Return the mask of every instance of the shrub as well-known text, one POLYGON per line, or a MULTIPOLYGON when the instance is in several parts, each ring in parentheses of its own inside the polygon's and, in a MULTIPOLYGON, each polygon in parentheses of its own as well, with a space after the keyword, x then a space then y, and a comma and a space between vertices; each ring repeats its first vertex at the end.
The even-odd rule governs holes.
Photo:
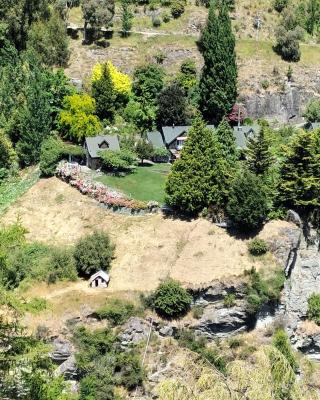
POLYGON ((109 150, 100 152, 101 160, 103 167, 107 170, 111 170, 115 169, 120 171, 124 171, 129 170, 136 164, 137 155, 131 151, 126 149, 118 151, 113 151, 109 150))
POLYGON ((171 13, 174 18, 178 18, 183 14, 185 10, 185 6, 183 1, 179 0, 177 0, 173 2, 171 6, 171 13))
POLYGON ((101 319, 107 319, 113 326, 121 325, 127 321, 131 316, 137 315, 139 312, 132 303, 118 299, 112 299, 104 306, 96 311, 97 316, 101 319))
POLYGON ((266 242, 262 239, 256 238, 249 242, 248 247, 249 253, 254 256, 259 256, 265 254, 268 250, 268 246, 266 242))
POLYGON ((171 18, 169 14, 167 13, 163 13, 162 18, 163 22, 166 23, 170 22, 171 18))
POLYGON ((288 337, 286 333, 283 329, 278 329, 274 335, 272 343, 274 347, 276 347, 285 357, 294 371, 297 371, 298 365, 292 350, 288 337))
POLYGON ((55 277, 55 281, 60 280, 69 280, 73 281, 77 279, 77 270, 72 250, 65 248, 60 248, 56 247, 51 250, 50 265, 51 278, 51 282, 48 283, 53 283, 53 277, 55 277))
POLYGON ((162 22, 160 18, 159 17, 155 17, 154 19, 153 17, 152 23, 154 27, 159 27, 161 26, 161 22, 162 22))
POLYGON ((309 102, 305 111, 303 115, 308 121, 309 122, 316 122, 320 121, 320 100, 316 99, 314 99, 309 102))
POLYGON ((80 146, 68 145, 64 143, 57 135, 51 135, 45 139, 41 146, 40 161, 40 170, 43 176, 53 176, 55 173, 56 167, 59 161, 60 161, 64 158, 68 158, 69 155, 76 156, 80 158, 84 155, 84 151, 80 146))
POLYGON ((274 0, 274 4, 273 5, 275 10, 280 13, 288 4, 288 0, 274 0))
POLYGON ((76 266, 79 274, 85 277, 87 277, 96 272, 100 270, 109 270, 114 253, 114 246, 111 242, 109 236, 105 233, 101 231, 95 231, 95 232, 84 237, 79 240, 75 247, 74 253, 74 257, 76 262, 76 266))
POLYGON ((24 304, 24 310, 33 314, 36 314, 47 309, 48 305, 46 300, 41 298, 32 298, 28 303, 24 304))
POLYGON ((309 319, 314 321, 317 325, 320 325, 320 294, 315 294, 315 293, 311 295, 308 300, 308 317, 309 319))
POLYGON ((287 30, 282 24, 278 29, 276 33, 276 39, 277 41, 274 49, 284 60, 289 61, 297 62, 300 60, 301 54, 300 46, 299 41, 302 39, 303 35, 301 28, 297 27, 291 30, 287 30))
POLYGON ((195 305, 197 306, 192 307, 192 314, 193 318, 198 319, 200 319, 202 316, 204 312, 204 307, 200 305, 195 305))
POLYGON ((261 83, 262 88, 266 90, 267 89, 268 89, 270 84, 268 80, 263 80, 261 83))
POLYGON ((153 295, 151 303, 156 312, 161 316, 168 319, 182 317, 189 309, 191 304, 192 298, 179 282, 172 279, 168 279, 161 283, 153 295))
POLYGON ((236 303, 236 298, 234 294, 227 294, 224 298, 224 306, 228 308, 229 308, 233 307, 236 303))

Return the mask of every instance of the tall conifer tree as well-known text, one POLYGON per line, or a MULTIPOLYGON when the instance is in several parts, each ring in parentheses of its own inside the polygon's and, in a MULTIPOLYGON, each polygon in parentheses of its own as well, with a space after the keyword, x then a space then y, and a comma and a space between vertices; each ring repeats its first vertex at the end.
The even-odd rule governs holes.
POLYGON ((217 7, 213 0, 210 6, 207 24, 203 32, 199 43, 199 47, 204 59, 204 65, 200 82, 200 107, 204 117, 208 121, 218 123, 230 112, 236 100, 237 94, 237 70, 235 48, 235 38, 233 34, 229 12, 229 8, 225 0, 222 0, 217 7))
POLYGON ((257 175, 264 175, 268 171, 272 164, 272 156, 270 150, 270 145, 268 140, 266 136, 266 127, 261 127, 260 131, 256 134, 248 139, 247 151, 246 151, 248 167, 249 167, 250 171, 257 175))
POLYGON ((221 151, 221 156, 229 163, 233 164, 238 160, 236 145, 233 130, 226 119, 224 118, 216 129, 216 133, 217 139, 220 145, 221 151))

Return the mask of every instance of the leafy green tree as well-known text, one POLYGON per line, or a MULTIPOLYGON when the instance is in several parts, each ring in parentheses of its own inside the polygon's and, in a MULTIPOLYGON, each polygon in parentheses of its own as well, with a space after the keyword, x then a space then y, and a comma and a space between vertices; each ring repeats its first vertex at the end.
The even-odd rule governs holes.
POLYGON ((50 12, 49 6, 50 0, 0 0, 0 21, 7 25, 7 36, 15 45, 18 50, 22 50, 25 49, 28 35, 29 28, 34 21, 48 19, 50 12))
POLYGON ((103 27, 108 27, 113 18, 115 11, 115 4, 114 0, 83 0, 81 4, 82 6, 82 10, 84 18, 84 38, 87 42, 87 31, 88 23, 96 31, 103 27))
POLYGON ((248 167, 250 171, 257 175, 264 175, 267 173, 273 162, 273 159, 270 150, 270 144, 266 134, 267 127, 262 127, 254 136, 249 137, 247 144, 247 148, 246 152, 247 160, 248 167))
POLYGON ((233 165, 237 162, 238 158, 235 140, 234 134, 233 130, 226 119, 224 118, 220 123, 217 128, 215 132, 218 141, 220 146, 221 151, 221 155, 228 163, 233 165))
POLYGON ((17 164, 17 156, 12 144, 10 140, 5 134, 4 132, 0 130, 0 170, 2 169, 11 170, 16 168, 17 164))
POLYGON ((229 196, 227 208, 227 215, 239 230, 246 232, 250 232, 261 227, 267 216, 268 210, 268 204, 267 197, 264 185, 259 178, 246 169, 239 171, 234 180, 229 192, 229 196))
POLYGON ((218 123, 230 112, 236 100, 237 94, 237 70, 235 50, 235 38, 232 32, 231 22, 228 7, 225 3, 217 7, 213 1, 210 6, 207 24, 202 33, 199 43, 199 48, 204 60, 204 65, 200 81, 200 108, 206 120, 218 123))
POLYGON ((37 21, 32 25, 28 35, 27 48, 36 50, 44 64, 50 66, 66 66, 69 58, 69 48, 68 50, 69 43, 65 23, 58 14, 53 13, 48 21, 37 21))
POLYGON ((274 0, 274 1, 273 5, 275 10, 280 13, 288 4, 288 0, 274 0))
POLYGON ((114 251, 115 247, 111 242, 109 235, 101 231, 96 231, 92 234, 90 234, 80 239, 77 243, 75 247, 74 253, 74 257, 76 262, 76 266, 79 274, 85 277, 89 277, 92 274, 100 270, 109 270, 114 255, 114 251))
POLYGON ((190 308, 191 303, 192 299, 191 295, 183 288, 179 282, 172 279, 168 279, 161 283, 151 297, 151 305, 160 316, 170 319, 180 317, 187 313, 190 308))
POLYGON ((218 141, 213 131, 207 128, 205 122, 199 117, 197 117, 188 133, 188 138, 181 152, 181 157, 174 163, 166 183, 166 201, 169 205, 182 212, 193 214, 198 213, 210 205, 222 205, 225 199, 225 193, 227 189, 227 177, 228 173, 225 161, 222 157, 218 141))
POLYGON ((59 113, 58 120, 58 127, 59 131, 63 136, 71 139, 79 143, 83 141, 85 137, 95 136, 101 132, 102 126, 98 118, 95 114, 96 107, 95 106, 95 100, 87 94, 81 95, 77 94, 75 95, 67 96, 64 100, 64 109, 59 113))
POLYGON ((308 317, 309 319, 314 321, 317 325, 320 325, 320 295, 318 294, 313 293, 308 299, 308 317))
POLYGON ((92 85, 92 95, 95 100, 96 104, 96 112, 101 120, 107 119, 106 120, 112 121, 114 117, 116 109, 116 95, 111 77, 110 71, 105 63, 102 68, 102 75, 100 79, 94 81, 92 85))
POLYGON ((197 84, 197 73, 196 64, 194 60, 192 59, 187 59, 182 62, 180 69, 180 72, 178 76, 178 80, 180 84, 185 90, 187 92, 197 84))
POLYGON ((151 143, 146 140, 142 138, 137 142, 135 149, 136 152, 141 161, 142 165, 144 161, 144 160, 149 159, 152 157, 153 153, 153 147, 151 143))
POLYGON ((292 369, 296 372, 298 367, 298 364, 293 353, 289 339, 286 333, 283 329, 278 329, 275 333, 273 337, 272 343, 274 347, 276 347, 285 357, 289 363, 292 369))
POLYGON ((309 122, 316 122, 320 121, 320 100, 316 99, 314 99, 309 102, 305 111, 303 115, 308 121, 309 122))
POLYGON ((124 116, 125 120, 135 125, 141 133, 144 133, 153 130, 155 125, 157 114, 157 107, 154 105, 149 105, 145 102, 141 102, 134 98, 132 98, 128 103, 124 111, 124 116))
POLYGON ((290 207, 298 207, 310 209, 320 206, 320 161, 319 157, 320 151, 320 130, 316 130, 312 132, 307 132, 300 130, 294 134, 289 143, 284 150, 284 158, 280 172, 279 196, 282 203, 290 207))
POLYGON ((306 16, 306 29, 309 34, 313 35, 320 24, 320 1, 318 0, 308 0, 307 5, 306 16))
POLYGON ((133 14, 130 8, 131 0, 121 0, 122 18, 122 36, 124 37, 128 37, 130 32, 132 28, 133 20, 133 14))
POLYGON ((162 68, 158 65, 154 64, 149 64, 144 66, 137 68, 134 73, 133 92, 137 98, 138 101, 147 103, 149 105, 155 105, 157 100, 158 95, 163 88, 164 84, 164 72, 162 68))
POLYGON ((159 124, 166 126, 178 125, 182 125, 186 123, 186 114, 187 100, 184 89, 180 85, 178 82, 172 82, 161 91, 158 98, 158 116, 159 124))

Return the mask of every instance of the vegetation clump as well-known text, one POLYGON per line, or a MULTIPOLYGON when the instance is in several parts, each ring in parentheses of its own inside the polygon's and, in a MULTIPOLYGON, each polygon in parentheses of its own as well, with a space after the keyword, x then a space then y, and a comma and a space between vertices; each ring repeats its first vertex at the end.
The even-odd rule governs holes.
POLYGON ((250 254, 254 256, 260 256, 264 254, 268 251, 268 246, 266 242, 262 239, 258 238, 255 238, 248 243, 248 249, 250 254))
POLYGON ((96 311, 98 318, 102 319, 106 319, 112 324, 110 325, 116 326, 124 324, 130 317, 140 314, 140 310, 137 309, 134 304, 130 302, 117 299, 110 299, 107 304, 96 311))
POLYGON ((109 270, 114 254, 114 245, 112 244, 108 234, 102 231, 96 231, 93 233, 85 236, 78 241, 75 247, 74 254, 76 265, 79 275, 87 277, 100 270, 109 270))
POLYGON ((317 294, 313 293, 308 299, 308 317, 309 319, 314 321, 317 325, 320 325, 320 294, 317 294))
POLYGON ((161 283, 153 294, 151 295, 150 302, 151 307, 163 318, 171 319, 178 318, 186 314, 189 310, 191 305, 192 299, 191 295, 183 288, 179 282, 172 279, 168 279, 161 283))

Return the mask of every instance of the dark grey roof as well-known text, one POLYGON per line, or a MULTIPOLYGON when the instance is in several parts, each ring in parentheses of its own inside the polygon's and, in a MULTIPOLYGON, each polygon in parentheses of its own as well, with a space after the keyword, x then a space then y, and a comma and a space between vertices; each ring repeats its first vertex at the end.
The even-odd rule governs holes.
POLYGON ((241 149, 245 149, 247 146, 247 140, 248 138, 256 133, 258 133, 261 129, 259 125, 254 125, 250 126, 241 126, 239 127, 237 126, 233 128, 236 145, 237 148, 241 149))
POLYGON ((158 131, 154 131, 152 132, 148 132, 147 134, 147 138, 152 144, 154 148, 164 147, 164 145, 161 133, 158 131))
MULTIPOLYGON (((166 144, 169 145, 178 137, 184 134, 187 134, 191 126, 165 126, 161 128, 163 129, 162 130, 166 144)), ((213 125, 208 125, 207 127, 211 129, 215 129, 213 125)))
POLYGON ((109 146, 109 150, 117 151, 120 150, 119 142, 118 137, 117 135, 101 135, 99 136, 91 137, 87 137, 85 140, 85 144, 87 149, 89 153, 92 158, 99 158, 98 152, 101 151, 100 146, 103 142, 107 142, 109 146))

